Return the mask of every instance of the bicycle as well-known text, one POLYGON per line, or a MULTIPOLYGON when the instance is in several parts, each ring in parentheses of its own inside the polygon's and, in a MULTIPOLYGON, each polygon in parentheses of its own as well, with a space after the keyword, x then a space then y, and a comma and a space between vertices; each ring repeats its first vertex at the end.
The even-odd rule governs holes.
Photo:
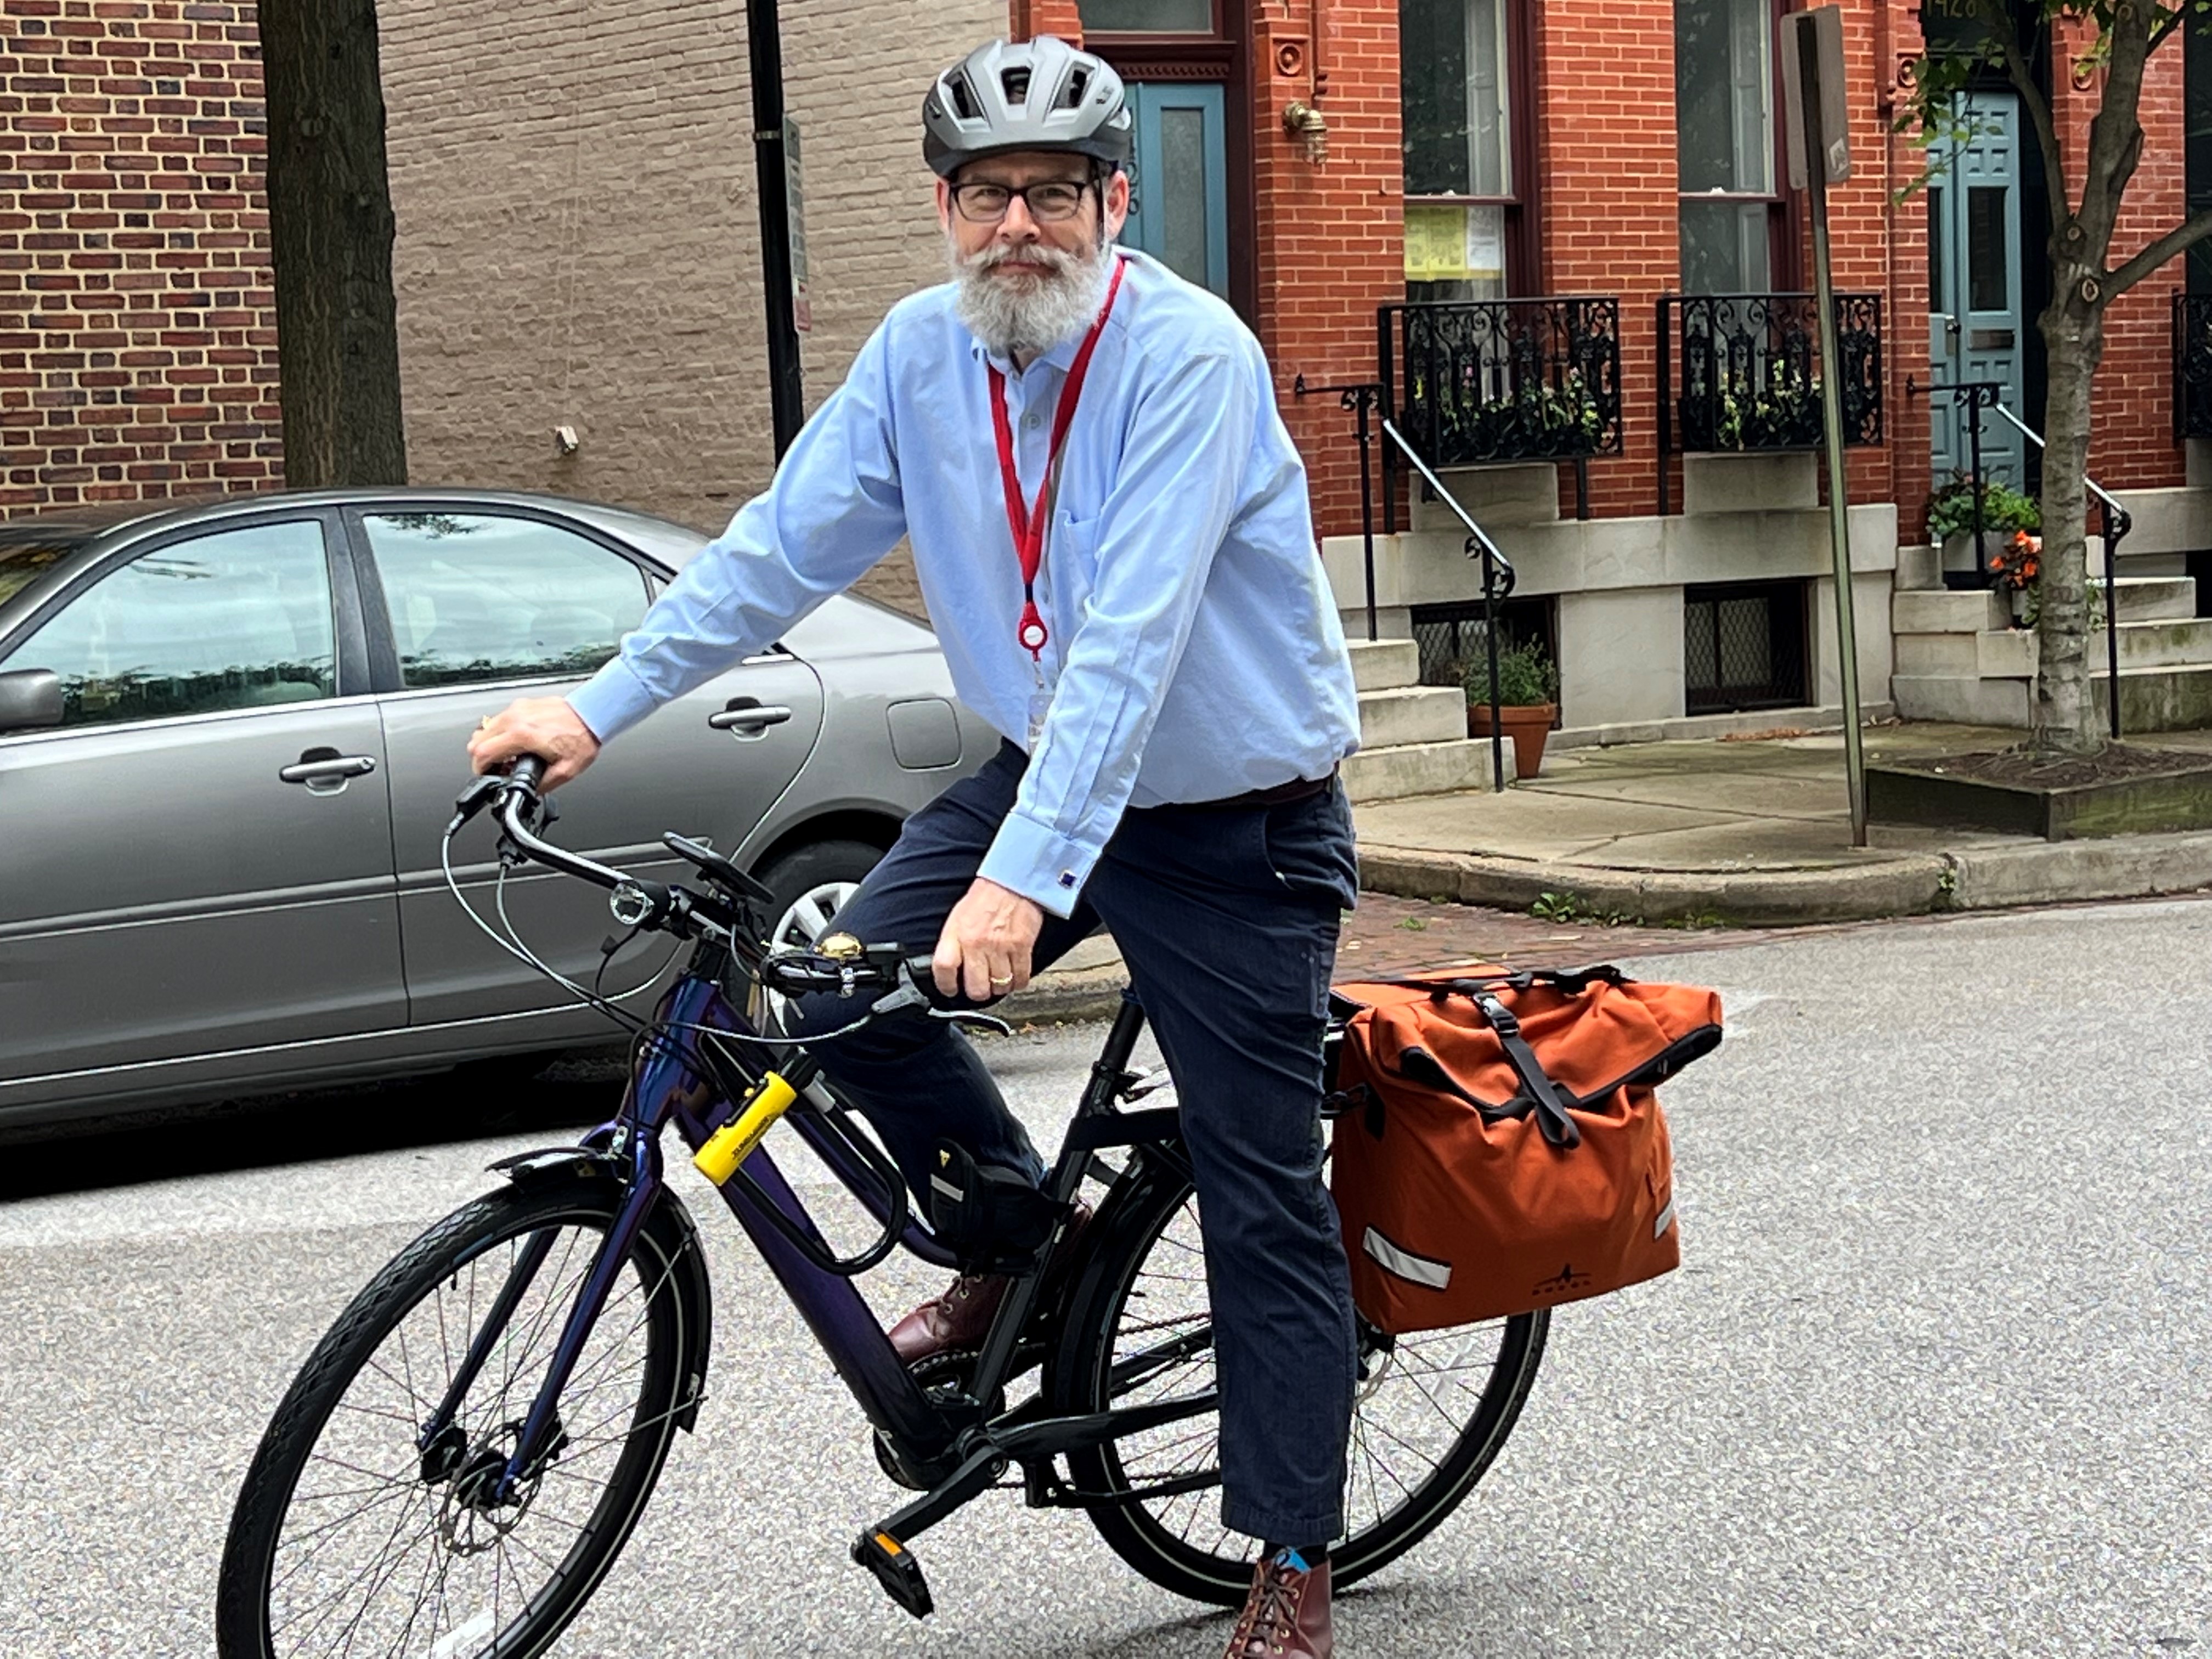
MULTIPOLYGON (((662 1136, 672 1125, 691 1148, 854 1397, 887 1476, 919 1496, 861 1531, 849 1552, 910 1614, 933 1610, 913 1540, 985 1492, 1016 1484, 1030 1506, 1083 1508, 1108 1546, 1148 1580, 1200 1603, 1238 1605, 1258 1547, 1206 1518, 1214 1466, 1211 1341, 1194 1194, 1172 1106, 1137 1104, 1164 1079, 1129 1069, 1145 1016, 1126 993, 1047 1180, 1061 1219, 1018 1274, 980 1352, 906 1370, 854 1280, 900 1248, 950 1270, 957 1256, 912 1212, 898 1170, 838 1100, 801 1047, 755 1032, 743 1012, 754 994, 833 992, 858 1004, 854 1026, 905 1008, 1005 1030, 987 1014, 936 1009, 925 993, 928 959, 843 937, 775 953, 764 947, 766 891, 710 848, 671 834, 665 842, 698 872, 698 887, 635 879, 544 840, 552 816, 530 759, 463 793, 446 838, 488 806, 500 828, 501 872, 530 860, 608 888, 617 921, 691 945, 688 963, 644 1022, 538 963, 510 926, 506 946, 635 1029, 633 1073, 618 1114, 577 1142, 495 1164, 506 1184, 433 1224, 370 1280, 314 1348, 275 1412, 239 1492, 218 1578, 216 1626, 222 1659, 364 1652, 527 1659, 549 1647, 597 1588, 641 1514, 679 1430, 690 1430, 705 1401, 712 1309, 697 1231, 663 1170, 662 1136), (759 1141, 781 1119, 882 1229, 866 1249, 839 1255, 759 1141), (1092 1189, 1096 1210, 1064 1271, 1044 1273, 1073 1200, 1092 1189), (1009 1385, 1035 1371, 1036 1390, 1010 1406, 1009 1385)), ((1352 1583, 1412 1548, 1465 1498, 1509 1435, 1542 1358, 1548 1315, 1541 1312, 1395 1341, 1362 1324, 1344 1534, 1334 1549, 1335 1583, 1352 1583)))

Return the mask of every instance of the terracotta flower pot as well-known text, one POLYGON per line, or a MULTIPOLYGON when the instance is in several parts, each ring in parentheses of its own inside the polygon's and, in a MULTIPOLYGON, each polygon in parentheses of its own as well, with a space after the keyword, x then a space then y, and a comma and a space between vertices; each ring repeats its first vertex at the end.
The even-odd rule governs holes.
MULTIPOLYGON (((1558 714, 1557 705, 1548 704, 1501 707, 1498 712, 1501 729, 1511 739, 1515 758, 1515 775, 1519 781, 1537 777, 1548 732, 1558 714)), ((1468 706, 1468 728, 1470 738, 1487 738, 1491 733, 1490 708, 1487 703, 1470 702, 1468 706)))

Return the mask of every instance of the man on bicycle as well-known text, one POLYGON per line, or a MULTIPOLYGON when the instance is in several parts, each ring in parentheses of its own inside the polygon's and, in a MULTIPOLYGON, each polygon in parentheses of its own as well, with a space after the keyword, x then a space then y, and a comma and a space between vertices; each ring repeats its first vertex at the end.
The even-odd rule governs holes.
MULTIPOLYGON (((897 304, 792 446, 771 485, 686 568, 605 668, 571 697, 519 701, 471 742, 478 771, 535 752, 556 787, 652 710, 757 650, 868 568, 905 535, 959 696, 1004 735, 997 755, 919 812, 836 920, 866 942, 935 940, 935 988, 947 1007, 982 1006, 1019 988, 1103 923, 1116 940, 1175 1080, 1200 1206, 1219 1390, 1224 1525, 1266 1543, 1230 1654, 1329 1655, 1328 1545, 1338 1534, 1356 1350, 1348 1273, 1321 1168, 1322 1035, 1341 913, 1356 895, 1352 822, 1335 768, 1358 744, 1350 660, 1314 541, 1304 467, 1279 418, 1261 349, 1228 306, 1114 241, 1128 212, 1131 118, 1118 76, 1100 59, 1049 37, 982 46, 938 78, 924 105, 925 143, 955 280, 897 304)), ((868 1115, 927 1210, 933 1168, 955 1155, 1036 1187, 1044 1167, 971 1044, 946 1023, 909 1014, 821 1044, 817 1057, 844 1097, 868 1115)), ((1006 1281, 970 1273, 891 1333, 908 1362, 981 1345, 1006 1281)), ((796 1036, 848 1024, 848 1005, 798 1008, 796 1036)))

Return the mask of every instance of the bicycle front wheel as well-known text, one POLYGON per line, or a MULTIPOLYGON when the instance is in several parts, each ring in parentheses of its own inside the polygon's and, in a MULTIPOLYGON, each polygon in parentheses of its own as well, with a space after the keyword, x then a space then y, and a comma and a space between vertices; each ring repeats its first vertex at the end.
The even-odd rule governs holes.
MULTIPOLYGON (((1362 1322, 1344 1498, 1345 1534, 1332 1547, 1332 1583, 1354 1583, 1409 1550, 1460 1505, 1498 1454, 1533 1385, 1547 1334, 1548 1313, 1540 1311, 1462 1328, 1390 1339, 1362 1322)), ((1072 1300, 1056 1380, 1055 1413, 1087 1413, 1201 1393, 1216 1385, 1197 1199, 1187 1179, 1156 1164, 1094 1226, 1106 1229, 1072 1300)), ((1219 1525, 1218 1419, 1211 1415, 1171 1423, 1069 1457, 1078 1490, 1101 1495, 1087 1511, 1103 1540, 1132 1567, 1161 1587, 1200 1601, 1233 1607, 1244 1601, 1261 1543, 1219 1525)))
POLYGON ((437 1656, 437 1659, 529 1659, 546 1650, 597 1586, 631 1530, 657 1478, 693 1384, 683 1376, 687 1320, 704 1317, 677 1288, 681 1253, 697 1248, 690 1230, 657 1216, 627 1261, 559 1399, 553 1452, 504 1498, 495 1492, 575 1301, 623 1197, 614 1182, 581 1178, 493 1194, 468 1205, 426 1232, 378 1274, 319 1344, 281 1403, 251 1466, 234 1511, 217 1589, 217 1644, 223 1659, 323 1659, 363 1653, 437 1656), (474 1347, 485 1356, 447 1426, 425 1443, 423 1436, 474 1347))

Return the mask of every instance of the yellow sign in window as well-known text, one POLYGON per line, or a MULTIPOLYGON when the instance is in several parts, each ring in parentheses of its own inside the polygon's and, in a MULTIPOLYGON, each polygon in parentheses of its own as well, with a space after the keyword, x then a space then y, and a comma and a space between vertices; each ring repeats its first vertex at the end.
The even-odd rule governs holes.
POLYGON ((1407 204, 1404 213, 1404 275, 1407 282, 1498 281, 1504 276, 1504 211, 1497 206, 1407 204))

